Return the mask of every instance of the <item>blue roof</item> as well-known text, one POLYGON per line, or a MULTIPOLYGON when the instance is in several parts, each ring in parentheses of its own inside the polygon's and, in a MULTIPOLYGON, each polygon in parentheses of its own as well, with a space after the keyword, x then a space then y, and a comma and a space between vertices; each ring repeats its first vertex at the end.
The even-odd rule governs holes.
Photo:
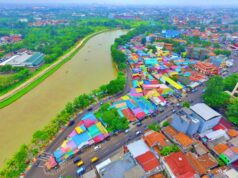
POLYGON ((74 135, 72 138, 72 139, 75 143, 77 146, 81 145, 81 144, 90 140, 91 138, 88 132, 82 132, 84 133, 74 135))

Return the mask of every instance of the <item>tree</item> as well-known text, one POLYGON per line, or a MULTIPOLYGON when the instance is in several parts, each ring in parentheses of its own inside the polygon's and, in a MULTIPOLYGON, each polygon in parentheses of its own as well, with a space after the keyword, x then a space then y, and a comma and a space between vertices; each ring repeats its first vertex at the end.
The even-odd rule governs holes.
POLYGON ((141 43, 144 45, 146 45, 146 38, 144 36, 141 40, 141 43))
POLYGON ((218 43, 214 43, 213 47, 216 48, 220 48, 220 44, 218 43))
POLYGON ((115 108, 111 109, 110 110, 110 105, 107 103, 106 103, 102 105, 101 106, 98 111, 95 115, 99 118, 103 118, 101 119, 106 123, 108 131, 110 132, 110 131, 114 132, 119 130, 123 130, 127 129, 129 125, 129 121, 125 118, 124 117, 120 117, 116 109, 115 108))
POLYGON ((224 55, 229 56, 231 55, 231 51, 230 50, 226 50, 217 49, 213 51, 215 52, 214 53, 217 55, 221 55, 220 54, 224 55))
POLYGON ((169 126, 171 124, 167 121, 166 121, 164 122, 163 122, 162 126, 165 127, 169 126))
POLYGON ((165 147, 161 149, 160 153, 162 156, 166 156, 173 152, 178 152, 179 150, 178 146, 176 145, 172 145, 168 146, 165 146, 165 147))
POLYGON ((237 125, 238 123, 238 99, 234 99, 236 100, 232 103, 228 105, 227 113, 226 113, 228 116, 229 121, 230 121, 235 124, 237 125))
POLYGON ((182 106, 188 108, 190 108, 190 103, 188 102, 184 102, 182 106))
POLYGON ((203 95, 203 98, 206 104, 210 105, 209 106, 217 108, 223 106, 228 102, 230 97, 229 94, 225 93, 224 90, 224 85, 222 77, 218 76, 214 76, 210 78, 206 84, 207 87, 203 95))
POLYGON ((237 83, 238 83, 238 74, 233 74, 225 78, 223 82, 224 82, 224 90, 227 91, 232 91, 237 83))
POLYGON ((155 123, 157 122, 153 123, 149 125, 148 126, 149 129, 152 130, 157 131, 155 132, 160 132, 161 129, 159 123, 155 123))

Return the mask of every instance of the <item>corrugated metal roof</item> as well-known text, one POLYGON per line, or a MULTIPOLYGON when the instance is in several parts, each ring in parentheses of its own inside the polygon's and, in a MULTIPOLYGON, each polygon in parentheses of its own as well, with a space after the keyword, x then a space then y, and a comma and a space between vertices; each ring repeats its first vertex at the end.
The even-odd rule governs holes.
POLYGON ((191 109, 205 120, 209 120, 222 115, 220 115, 220 114, 205 104, 203 103, 199 103, 197 104, 196 104, 190 107, 191 109))

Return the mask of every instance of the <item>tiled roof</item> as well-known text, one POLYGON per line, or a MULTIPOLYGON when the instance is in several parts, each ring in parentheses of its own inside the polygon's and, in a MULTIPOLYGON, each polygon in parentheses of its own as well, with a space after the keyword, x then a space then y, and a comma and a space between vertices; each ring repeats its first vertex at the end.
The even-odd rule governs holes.
POLYGON ((234 129, 229 129, 227 132, 227 133, 230 137, 234 137, 238 136, 238 131, 234 129))
POLYGON ((164 158, 165 162, 166 162, 170 169, 176 177, 177 178, 194 178, 195 172, 194 168, 191 165, 188 161, 184 154, 181 152, 175 152, 177 153, 173 153, 168 156, 164 158))
POLYGON ((168 126, 163 129, 163 130, 165 134, 170 136, 173 137, 176 135, 177 135, 177 131, 172 127, 170 126, 168 126))
POLYGON ((159 166, 160 166, 160 164, 158 160, 154 154, 150 151, 147 152, 137 157, 136 158, 136 159, 143 168, 146 171, 150 171, 154 169, 159 166))
POLYGON ((186 154, 186 156, 188 160, 192 165, 193 167, 196 171, 198 173, 201 175, 206 173, 206 170, 204 166, 203 165, 193 153, 189 152, 186 154))
POLYGON ((217 162, 210 153, 203 155, 198 158, 199 161, 207 170, 213 168, 219 164, 217 162))
POLYGON ((219 154, 223 153, 223 152, 229 148, 226 144, 221 144, 223 143, 219 144, 216 145, 216 147, 215 145, 213 149, 219 154))
POLYGON ((144 135, 144 139, 148 146, 151 147, 156 146, 154 145, 158 144, 162 146, 166 146, 167 145, 166 141, 166 137, 161 133, 159 133, 151 130, 147 132, 144 135))
POLYGON ((181 132, 176 135, 174 137, 178 143, 184 147, 188 147, 194 143, 194 141, 188 136, 181 132))
POLYGON ((159 174, 155 174, 149 177, 150 178, 164 178, 164 175, 161 173, 157 173, 159 174))

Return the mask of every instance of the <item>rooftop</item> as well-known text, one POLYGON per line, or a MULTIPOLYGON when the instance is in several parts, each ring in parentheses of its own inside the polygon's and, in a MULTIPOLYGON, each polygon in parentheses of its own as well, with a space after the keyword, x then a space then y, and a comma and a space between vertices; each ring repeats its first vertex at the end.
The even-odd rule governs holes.
POLYGON ((135 166, 135 163, 132 157, 131 157, 127 154, 122 160, 118 160, 113 162, 106 166, 101 168, 99 173, 101 176, 101 178, 124 178, 124 173, 128 171, 135 166))
POLYGON ((163 130, 165 134, 170 136, 173 137, 176 135, 177 135, 177 131, 172 127, 170 126, 166 126, 168 127, 163 128, 163 130))
POLYGON ((174 137, 178 143, 184 147, 188 147, 194 143, 194 142, 190 137, 185 134, 181 132, 178 133, 178 134, 174 136, 174 137))
POLYGON ((139 140, 134 142, 127 145, 127 147, 129 151, 132 155, 134 158, 135 158, 149 151, 149 148, 146 144, 142 139, 139 140))
POLYGON ((167 140, 165 136, 161 133, 156 132, 152 130, 150 130, 144 134, 144 139, 148 146, 151 147, 152 147, 158 144, 162 146, 166 146, 167 144, 166 140, 167 140))
POLYGON ((157 167, 161 165, 160 164, 158 160, 154 154, 150 151, 149 151, 145 153, 144 154, 137 157, 136 159, 146 172, 149 171, 151 171, 157 167))
POLYGON ((207 121, 208 120, 212 119, 216 117, 221 116, 220 114, 205 104, 203 103, 200 103, 196 104, 190 107, 194 112, 200 116, 205 120, 207 121))
POLYGON ((181 152, 175 152, 177 153, 173 153, 166 157, 164 159, 170 169, 177 178, 187 178, 194 177, 195 173, 195 171, 194 169, 188 161, 184 154, 181 152))
POLYGON ((214 150, 215 151, 219 154, 223 153, 223 152, 229 148, 227 145, 228 144, 224 144, 223 143, 219 144, 213 147, 215 148, 213 148, 214 150))

